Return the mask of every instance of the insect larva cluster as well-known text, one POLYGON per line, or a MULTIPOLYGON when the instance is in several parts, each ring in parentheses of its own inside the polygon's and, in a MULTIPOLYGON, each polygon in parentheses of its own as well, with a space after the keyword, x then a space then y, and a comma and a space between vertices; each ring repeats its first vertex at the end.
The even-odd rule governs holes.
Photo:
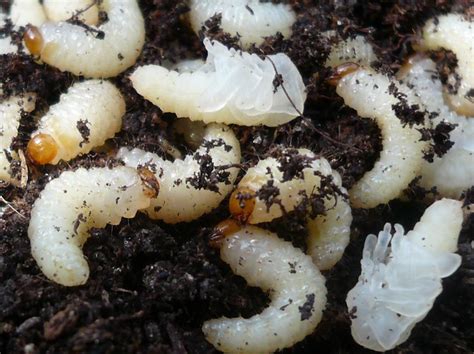
MULTIPOLYGON (((90 153, 120 132, 127 109, 124 97, 112 81, 102 80, 119 76, 114 83, 130 80, 139 100, 143 98, 177 118, 171 125, 193 151, 186 154, 164 139, 175 161, 167 161, 152 151, 119 146, 107 153, 119 167, 68 170, 48 182, 32 207, 28 231, 33 259, 47 278, 66 287, 86 284, 90 270, 82 249, 91 229, 120 224, 121 218, 132 218, 140 211, 158 223, 174 224, 194 221, 218 208, 228 200, 228 218, 216 226, 210 244, 219 250, 221 259, 250 286, 259 287, 269 295, 270 302, 262 312, 251 317, 218 318, 205 321, 201 328, 207 340, 218 350, 231 353, 268 353, 288 348, 313 333, 323 316, 327 292, 321 270, 330 270, 343 256, 351 237, 352 208, 371 209, 401 197, 412 182, 450 198, 434 202, 411 231, 405 234, 403 226, 386 224, 380 234, 366 237, 361 263, 362 274, 346 300, 352 323, 352 335, 358 344, 376 351, 390 350, 407 339, 415 325, 425 317, 442 290, 441 279, 454 273, 460 264, 460 256, 455 254, 463 220, 463 203, 458 200, 474 184, 473 143, 474 126, 467 116, 474 116, 473 23, 459 15, 449 14, 426 22, 416 44, 417 51, 452 50, 458 61, 456 72, 443 84, 434 61, 419 53, 406 62, 396 77, 374 65, 378 59, 366 36, 358 35, 342 40, 336 31, 321 32, 321 37, 334 45, 321 62, 332 73, 327 82, 358 117, 372 119, 380 128, 383 148, 374 164, 348 191, 338 171, 332 168, 331 152, 323 149, 320 156, 309 149, 283 146, 270 152, 258 151, 254 159, 242 153, 239 139, 246 142, 251 131, 227 125, 280 127, 303 115, 308 92, 298 68, 286 52, 259 56, 255 46, 277 32, 290 39, 296 15, 290 5, 247 0, 188 1, 190 11, 180 19, 199 34, 208 19, 218 15, 223 31, 239 37, 241 50, 230 48, 216 40, 204 38, 207 60, 163 61, 162 65, 136 65, 145 43, 145 22, 137 0, 75 0, 58 5, 56 0, 14 0, 8 15, 0 14, 1 27, 8 17, 16 27, 28 25, 23 38, 28 51, 40 63, 79 76, 47 111, 33 112, 38 119, 26 149, 28 163, 20 151, 12 151, 12 142, 18 134, 21 114, 35 111, 35 93, 11 96, 0 103, 0 179, 17 187, 25 187, 29 164, 67 166, 66 162, 90 153), (286 217, 293 212, 303 212, 307 247, 304 251, 257 225, 286 217), (448 135, 454 145, 443 155, 426 160, 433 138, 430 132, 444 124, 454 124, 448 135), (449 40, 453 32, 461 39, 458 45, 449 40), (14 169, 21 164, 21 175, 14 169), (193 126, 185 118, 198 122, 193 126)), ((11 37, 0 38, 0 54, 19 52, 11 37)), ((314 72, 309 84, 318 86, 319 78, 314 72)), ((278 141, 279 128, 271 130, 274 141, 278 141)), ((302 129, 300 125, 287 125, 288 129, 302 129)), ((35 174, 44 172, 36 165, 35 174)))

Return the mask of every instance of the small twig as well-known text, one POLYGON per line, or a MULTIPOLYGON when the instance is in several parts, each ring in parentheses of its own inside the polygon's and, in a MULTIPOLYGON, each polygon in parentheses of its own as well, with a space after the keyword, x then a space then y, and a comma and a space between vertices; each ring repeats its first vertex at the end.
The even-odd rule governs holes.
MULTIPOLYGON (((269 56, 265 55, 265 58, 268 59, 271 64, 272 65, 276 75, 275 78, 280 86, 281 86, 284 93, 287 98, 295 110, 301 117, 306 118, 302 113, 296 106, 289 95, 285 87, 282 79, 273 61, 269 56)), ((330 136, 326 133, 313 126, 309 128, 312 129, 317 133, 333 143, 337 145, 343 146, 349 149, 352 149, 356 151, 361 152, 361 150, 353 146, 346 144, 335 139, 330 136)))
POLYGON ((9 203, 6 199, 5 200, 3 196, 0 196, 0 201, 7 205, 10 208, 21 217, 24 219, 28 219, 23 215, 16 209, 12 206, 10 202, 9 203))
POLYGON ((79 15, 80 15, 87 11, 91 8, 96 5, 101 1, 97 0, 94 0, 93 2, 86 7, 82 9, 77 10, 67 21, 72 21, 77 20, 78 22, 79 18, 78 20, 79 15))

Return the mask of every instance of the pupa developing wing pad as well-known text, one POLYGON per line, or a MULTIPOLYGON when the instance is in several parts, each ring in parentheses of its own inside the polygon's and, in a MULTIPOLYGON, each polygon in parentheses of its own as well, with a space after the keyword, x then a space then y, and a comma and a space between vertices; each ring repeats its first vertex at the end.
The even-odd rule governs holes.
POLYGON ((370 235, 366 238, 361 262, 362 270, 357 284, 347 295, 346 301, 352 321, 351 331, 356 342, 365 347, 377 351, 389 350, 407 340, 414 326, 424 318, 432 307, 435 300, 442 290, 441 279, 450 275, 458 268, 461 262, 461 257, 453 252, 453 239, 457 240, 463 219, 462 215, 461 202, 444 199, 435 203, 426 210, 422 218, 412 231, 405 235, 402 226, 396 224, 393 239, 391 233, 392 226, 387 223, 378 236, 370 235), (439 227, 437 220, 454 220, 448 223, 448 227, 439 227))
POLYGON ((130 78, 137 92, 165 112, 173 112, 179 117, 187 117, 193 120, 200 120, 206 123, 213 122, 251 126, 256 125, 278 126, 294 119, 303 111, 306 98, 305 86, 298 70, 289 57, 281 53, 261 58, 257 55, 230 49, 218 42, 205 38, 204 44, 208 52, 206 63, 193 71, 179 73, 157 65, 148 65, 137 68, 130 78), (277 83, 277 72, 281 77, 281 84, 277 83))

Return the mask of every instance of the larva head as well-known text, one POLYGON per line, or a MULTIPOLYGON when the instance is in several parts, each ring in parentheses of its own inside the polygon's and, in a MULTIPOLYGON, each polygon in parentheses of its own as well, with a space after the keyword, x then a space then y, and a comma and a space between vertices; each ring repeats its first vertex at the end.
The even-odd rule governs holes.
POLYGON ((228 236, 234 233, 239 231, 241 228, 240 224, 236 221, 232 219, 228 219, 223 221, 216 225, 210 237, 209 241, 209 245, 214 248, 220 248, 224 239, 228 236))
POLYGON ((151 170, 146 167, 139 167, 138 170, 139 175, 143 183, 145 195, 152 199, 157 197, 159 193, 160 186, 158 181, 155 175, 151 170))
POLYGON ((245 223, 251 215, 255 207, 256 201, 256 196, 254 191, 248 188, 244 187, 239 187, 232 193, 229 202, 229 210, 233 217, 243 223, 245 223))
POLYGON ((333 73, 329 76, 328 80, 327 80, 329 84, 333 86, 337 86, 339 82, 343 77, 352 73, 358 70, 360 67, 357 63, 348 62, 343 64, 342 64, 333 69, 333 73))
POLYGON ((39 133, 32 137, 29 142, 27 146, 27 153, 29 157, 34 163, 42 165, 47 164, 54 160, 58 152, 58 146, 56 142, 52 136, 43 133, 39 133))
POLYGON ((33 26, 27 26, 27 27, 23 36, 23 39, 27 48, 32 55, 39 56, 41 53, 43 46, 44 42, 43 37, 41 33, 37 27, 33 26))

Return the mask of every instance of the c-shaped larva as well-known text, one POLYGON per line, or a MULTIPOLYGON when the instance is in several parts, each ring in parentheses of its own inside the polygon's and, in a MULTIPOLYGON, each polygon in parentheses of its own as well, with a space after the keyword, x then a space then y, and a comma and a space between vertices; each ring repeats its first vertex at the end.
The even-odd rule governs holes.
POLYGON ((99 10, 96 0, 43 0, 43 4, 44 10, 49 20, 56 22, 65 21, 72 18, 73 16, 77 15, 78 20, 90 26, 97 26, 99 19, 99 10))
POLYGON ((283 215, 284 212, 290 212, 303 203, 310 201, 314 197, 320 197, 324 203, 325 213, 314 217, 308 216, 308 252, 319 269, 324 270, 330 269, 340 260, 349 241, 352 218, 351 209, 344 196, 346 190, 342 187, 341 179, 338 173, 332 170, 326 159, 316 157, 311 151, 304 149, 286 149, 281 151, 280 156, 276 158, 270 157, 259 161, 257 165, 249 169, 232 195, 230 201, 230 211, 236 218, 251 224, 256 224, 270 221, 283 215), (339 191, 331 191, 323 190, 326 184, 334 185, 339 191))
POLYGON ((398 77, 412 87, 433 118, 432 122, 435 127, 442 121, 457 125, 450 133, 450 140, 455 144, 441 157, 435 156, 432 163, 423 160, 420 185, 429 190, 435 185, 439 194, 444 197, 459 198, 464 191, 474 185, 474 119, 458 115, 447 106, 444 100, 442 83, 436 73, 436 65, 431 59, 420 56, 415 56, 400 70, 398 77))
POLYGON ((101 228, 108 224, 117 225, 122 218, 133 218, 138 210, 148 207, 152 197, 156 196, 158 187, 156 181, 151 173, 145 170, 140 175, 135 169, 121 166, 110 169, 106 168, 95 168, 88 170, 81 168, 73 172, 64 172, 57 178, 48 183, 33 206, 28 231, 33 257, 44 274, 51 280, 65 286, 77 286, 85 283, 89 276, 89 268, 81 248, 89 236, 88 230, 94 227, 101 228))
POLYGON ((17 159, 16 152, 10 150, 10 146, 13 140, 17 135, 22 111, 27 112, 33 111, 35 107, 35 96, 30 94, 22 96, 14 96, 0 103, 0 180, 6 181, 14 184, 18 184, 18 176, 12 176, 11 169, 11 165, 12 161, 17 159))
POLYGON ((233 36, 239 36, 241 45, 244 49, 255 43, 257 45, 261 44, 265 37, 271 36, 279 32, 285 37, 289 38, 292 32, 291 28, 296 19, 296 14, 289 5, 281 4, 264 3, 257 0, 190 0, 190 5, 189 20, 194 31, 198 34, 206 21, 215 15, 219 14, 222 16, 221 23, 222 29, 233 36))
POLYGON ((420 49, 427 50, 436 50, 445 49, 450 50, 456 55, 458 68, 457 66, 456 75, 452 75, 449 79, 452 92, 446 92, 448 101, 454 110, 459 114, 469 116, 474 116, 474 22, 468 20, 460 14, 447 14, 428 21, 422 31, 422 40, 420 44, 420 49))
POLYGON ((289 347, 303 339, 314 331, 322 317, 322 312, 325 307, 327 291, 325 285, 325 280, 310 258, 290 243, 280 239, 274 234, 256 227, 247 226, 227 236, 223 241, 220 252, 222 260, 229 264, 233 271, 244 278, 250 286, 257 286, 268 292, 271 300, 270 304, 263 312, 247 319, 241 317, 228 319, 224 317, 207 321, 203 325, 202 329, 208 341, 212 343, 217 349, 226 353, 271 353, 278 350, 289 347))
POLYGON ((95 147, 103 145, 106 140, 113 137, 121 128, 122 118, 125 112, 125 101, 116 87, 110 82, 98 80, 90 80, 76 83, 68 89, 67 93, 62 94, 58 103, 50 107, 49 112, 41 118, 38 129, 33 133, 27 148, 28 155, 37 164, 56 164, 61 160, 67 161, 79 155, 87 153, 95 147))
POLYGON ((206 38, 204 44, 208 52, 207 62, 195 71, 178 73, 157 65, 148 65, 137 68, 130 78, 136 91, 165 112, 173 112, 179 117, 188 117, 192 120, 201 120, 207 123, 214 122, 229 124, 277 126, 288 122, 300 115, 303 110, 306 97, 305 86, 297 68, 285 54, 280 53, 261 59, 258 55, 229 49, 220 43, 206 38), (277 73, 281 75, 282 85, 276 83, 277 73))
POLYGON ((423 159, 423 153, 428 147, 428 142, 421 140, 422 136, 419 129, 425 127, 426 113, 419 100, 409 88, 402 84, 370 69, 360 68, 355 71, 344 76, 337 85, 337 93, 343 98, 346 105, 356 110, 359 116, 374 119, 381 129, 383 149, 380 153, 380 158, 375 164, 372 170, 368 171, 349 191, 352 206, 359 208, 372 208, 383 203, 387 203, 391 200, 397 198, 413 179, 419 175, 423 159))
POLYGON ((76 25, 66 22, 47 22, 39 27, 30 27, 24 34, 25 43, 31 54, 39 57, 42 61, 63 71, 69 71, 76 75, 80 75, 91 78, 104 78, 116 76, 134 64, 141 52, 145 38, 144 20, 136 0, 104 0, 101 4, 101 9, 107 13, 108 21, 98 27, 87 27, 76 25))
POLYGON ((461 257, 454 253, 457 248, 457 243, 463 220, 462 202, 443 198, 429 207, 411 232, 405 235, 402 225, 395 224, 395 236, 391 237, 391 225, 387 223, 378 236, 370 235, 366 238, 361 262, 362 270, 358 283, 348 294, 346 301, 352 321, 351 331, 356 342, 365 347, 377 351, 384 351, 392 349, 407 340, 414 326, 424 318, 432 307, 436 298, 442 291, 441 279, 454 273, 461 263, 461 257))
POLYGON ((192 154, 187 155, 184 160, 177 159, 173 162, 164 160, 155 154, 138 149, 129 150, 125 148, 119 150, 117 158, 122 159, 127 166, 136 167, 144 166, 153 171, 160 183, 160 193, 157 198, 153 200, 146 212, 151 218, 163 220, 168 223, 174 223, 191 221, 216 208, 232 189, 239 170, 234 165, 240 163, 241 154, 240 145, 232 130, 225 126, 217 124, 211 124, 205 128, 200 147, 192 154))

